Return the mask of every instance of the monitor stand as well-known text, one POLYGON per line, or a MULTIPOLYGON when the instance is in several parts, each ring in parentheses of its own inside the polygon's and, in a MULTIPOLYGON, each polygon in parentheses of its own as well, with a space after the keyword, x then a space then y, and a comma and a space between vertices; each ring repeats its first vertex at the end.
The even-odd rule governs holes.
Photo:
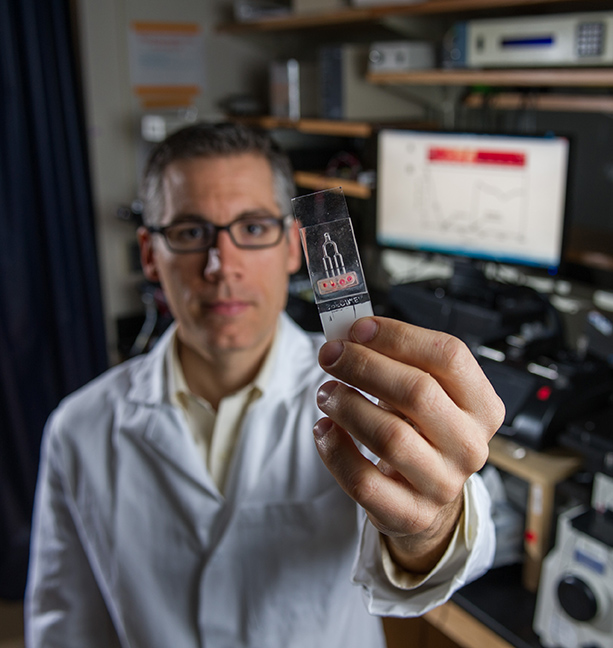
POLYGON ((453 266, 453 272, 450 278, 447 280, 446 291, 448 295, 457 299, 462 300, 480 303, 487 307, 495 307, 496 297, 500 287, 486 278, 481 266, 478 262, 467 259, 454 259, 453 266))
POLYGON ((439 279, 398 285, 391 288, 388 299, 388 311, 390 316, 424 327, 448 332, 462 339, 472 347, 496 342, 518 332, 524 323, 546 320, 548 312, 547 301, 530 288, 499 283, 488 279, 477 262, 466 259, 455 259, 453 275, 448 279, 439 279))

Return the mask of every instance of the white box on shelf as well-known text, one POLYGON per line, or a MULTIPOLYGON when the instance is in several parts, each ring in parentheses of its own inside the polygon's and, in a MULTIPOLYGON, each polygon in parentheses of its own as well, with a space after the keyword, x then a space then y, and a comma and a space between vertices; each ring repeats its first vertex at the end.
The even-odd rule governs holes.
POLYGON ((370 72, 407 71, 417 69, 431 69, 435 67, 435 48, 432 43, 424 41, 387 41, 375 42, 370 45, 368 68, 370 72))

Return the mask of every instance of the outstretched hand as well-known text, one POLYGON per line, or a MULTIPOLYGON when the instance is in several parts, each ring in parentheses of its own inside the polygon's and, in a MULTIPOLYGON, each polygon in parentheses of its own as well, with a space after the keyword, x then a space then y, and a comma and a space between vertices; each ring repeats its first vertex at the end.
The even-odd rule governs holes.
POLYGON ((314 431, 317 447, 323 461, 345 491, 364 508, 374 526, 384 535, 394 561, 413 573, 428 572, 444 553, 463 509, 462 491, 465 481, 487 461, 489 441, 504 420, 504 406, 466 345, 448 334, 420 328, 392 319, 373 317, 360 319, 351 329, 351 341, 334 341, 324 344, 319 355, 320 365, 337 380, 324 383, 317 394, 318 405, 326 417, 317 422, 314 431), (359 451, 351 437, 370 449, 381 460, 375 466, 359 451), (376 405, 357 390, 371 395, 380 401, 376 405))

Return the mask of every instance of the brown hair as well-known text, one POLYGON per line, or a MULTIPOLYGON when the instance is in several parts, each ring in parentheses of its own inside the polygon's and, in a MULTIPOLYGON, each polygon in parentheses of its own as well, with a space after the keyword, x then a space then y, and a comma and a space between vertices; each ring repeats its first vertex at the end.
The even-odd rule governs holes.
POLYGON ((143 206, 143 220, 146 225, 159 225, 164 212, 163 178, 168 165, 177 160, 204 157, 222 157, 246 153, 251 153, 263 156, 269 162, 273 176, 273 186, 277 203, 282 215, 291 213, 291 199, 296 193, 291 164, 287 156, 269 134, 263 130, 229 122, 211 124, 202 122, 184 127, 173 133, 154 147, 149 156, 142 179, 140 195, 143 206))

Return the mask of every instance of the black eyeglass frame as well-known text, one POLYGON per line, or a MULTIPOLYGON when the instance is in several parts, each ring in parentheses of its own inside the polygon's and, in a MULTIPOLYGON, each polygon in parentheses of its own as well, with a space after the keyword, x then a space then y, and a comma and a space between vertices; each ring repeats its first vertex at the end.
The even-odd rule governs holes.
POLYGON ((232 242, 238 249, 256 250, 269 248, 278 245, 281 241, 285 233, 290 227, 294 219, 293 214, 287 214, 280 217, 268 216, 270 217, 254 217, 262 220, 273 221, 281 225, 276 242, 258 245, 246 245, 238 243, 235 239, 231 231, 232 226, 243 221, 249 221, 250 217, 241 216, 230 223, 222 226, 213 224, 203 219, 183 222, 192 222, 201 225, 207 226, 212 233, 211 244, 188 250, 173 248, 165 232, 169 229, 181 223, 181 221, 164 226, 155 226, 149 225, 145 226, 148 232, 161 235, 170 251, 179 254, 187 254, 200 252, 204 252, 216 247, 218 236, 221 231, 227 231, 232 242))

